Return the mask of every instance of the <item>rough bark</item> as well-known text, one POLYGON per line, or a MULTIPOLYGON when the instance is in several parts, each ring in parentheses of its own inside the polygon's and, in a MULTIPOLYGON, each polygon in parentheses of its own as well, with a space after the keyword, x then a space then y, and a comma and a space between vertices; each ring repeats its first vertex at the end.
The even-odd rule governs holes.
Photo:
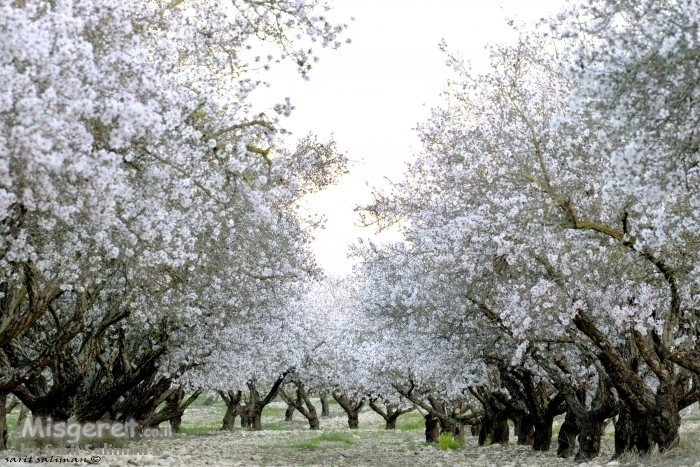
POLYGON ((425 433, 426 443, 433 443, 438 442, 440 434, 440 426, 438 417, 437 417, 430 413, 426 413, 424 416, 425 422, 425 433))
POLYGON ((478 425, 482 423, 483 413, 474 413, 470 410, 465 411, 465 413, 461 414, 454 413, 450 414, 445 413, 444 404, 433 397, 428 397, 428 403, 412 393, 416 385, 410 379, 408 388, 394 384, 394 387, 400 395, 412 403, 424 417, 426 422, 426 442, 436 441, 440 431, 449 432, 460 437, 461 442, 463 439, 465 425, 478 425), (434 421, 436 421, 438 432, 434 432, 435 428, 434 421), (421 412, 422 408, 426 413, 421 412))
POLYGON ((244 412, 247 426, 255 430, 262 430, 262 412, 264 408, 277 397, 280 388, 288 373, 285 372, 280 375, 264 398, 261 397, 257 387, 257 382, 253 379, 249 380, 247 384, 249 391, 249 399, 244 412))
POLYGON ((280 396, 287 405, 285 412, 285 417, 284 421, 288 423, 293 422, 293 416, 295 409, 295 403, 294 399, 285 392, 281 386, 278 392, 280 396))
POLYGON ((329 416, 330 414, 330 410, 328 400, 328 395, 327 390, 321 390, 319 396, 321 404, 321 416, 329 416))
POLYGON ((640 453, 648 453, 656 444, 660 451, 665 451, 677 442, 680 424, 679 405, 687 386, 688 377, 685 372, 678 372, 669 357, 673 357, 667 348, 666 324, 662 338, 652 330, 646 336, 635 330, 631 330, 631 345, 660 382, 654 390, 647 386, 637 370, 635 359, 625 358, 623 352, 612 345, 601 331, 597 329, 585 312, 579 311, 573 320, 576 327, 592 340, 599 349, 598 356, 600 362, 621 398, 620 411, 615 431, 616 458, 628 450, 635 450, 640 453))
POLYGON ((217 391, 226 405, 227 409, 223 419, 221 430, 224 431, 233 431, 234 429, 236 416, 240 416, 242 409, 241 403, 242 397, 242 391, 239 390, 235 393, 230 390, 226 392, 222 391, 217 391))
POLYGON ((293 404, 288 404, 287 408, 285 411, 285 417, 284 421, 289 423, 293 421, 293 416, 295 409, 295 405, 293 404))
POLYGON ((471 425, 470 429, 472 437, 476 437, 478 436, 481 429, 482 424, 473 424, 475 425, 471 425))
POLYGON ((333 391, 332 396, 346 413, 348 417, 348 425, 350 429, 359 429, 359 414, 365 403, 365 399, 364 397, 354 401, 345 394, 333 391))
POLYGON ((394 404, 387 400, 383 402, 386 409, 382 409, 377 403, 377 399, 370 398, 369 402, 370 408, 382 417, 385 421, 385 430, 393 430, 396 428, 396 424, 398 417, 406 413, 413 411, 416 407, 401 408, 398 404, 394 404))
POLYGON ((568 410, 565 415, 565 419, 560 429, 557 441, 558 445, 557 452, 558 457, 566 458, 574 455, 576 451, 576 439, 581 430, 580 422, 574 411, 568 410))
MULTIPOLYGON (((320 428, 319 420, 316 409, 309 397, 307 391, 302 382, 297 380, 295 382, 296 388, 296 398, 289 398, 289 400, 293 401, 294 407, 309 421, 309 430, 319 430, 320 428)), ((280 388, 280 395, 286 400, 288 397, 286 393, 280 388)))
POLYGON ((533 442, 533 450, 540 451, 549 451, 551 445, 551 441, 553 430, 553 417, 542 417, 542 420, 535 420, 535 428, 533 442))
POLYGON ((6 404, 7 398, 7 392, 0 392, 0 451, 7 449, 7 440, 8 436, 7 429, 7 408, 6 404))
POLYGON ((600 451, 601 438, 603 436, 607 420, 615 415, 618 411, 618 403, 610 389, 610 383, 606 374, 602 370, 599 374, 599 382, 595 397, 591 404, 591 409, 582 413, 577 413, 580 426, 580 433, 578 437, 579 444, 579 448, 575 458, 578 461, 585 461, 590 460, 599 455, 600 451))
POLYGON ((511 412, 492 394, 483 388, 469 388, 470 392, 477 398, 482 406, 484 411, 480 426, 478 437, 478 443, 481 447, 485 444, 508 444, 510 432, 508 422, 508 418, 511 412))
POLYGON ((144 428, 149 427, 158 427, 161 423, 169 421, 174 433, 178 433, 184 411, 199 397, 203 390, 197 390, 186 399, 184 399, 185 393, 183 386, 179 386, 171 389, 165 398, 165 405, 162 409, 154 411, 146 418, 140 421, 140 425, 144 428))
POLYGON ((517 435, 517 445, 532 445, 534 441, 534 420, 532 416, 528 414, 524 414, 517 417, 514 421, 515 434, 517 435))

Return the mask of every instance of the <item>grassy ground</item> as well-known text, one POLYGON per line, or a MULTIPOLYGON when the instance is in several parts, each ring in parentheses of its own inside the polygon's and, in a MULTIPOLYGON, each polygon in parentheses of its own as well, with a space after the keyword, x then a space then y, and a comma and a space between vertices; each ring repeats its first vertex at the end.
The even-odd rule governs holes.
MULTIPOLYGON (((157 463, 175 467, 197 465, 205 458, 210 465, 258 466, 337 465, 352 467, 363 465, 385 465, 389 467, 451 465, 472 466, 496 466, 505 465, 539 467, 574 466, 572 459, 557 459, 556 454, 556 438, 561 420, 555 425, 552 452, 535 454, 530 447, 514 445, 515 434, 511 432, 511 444, 507 446, 498 445, 478 447, 475 438, 468 435, 462 448, 458 450, 447 438, 441 445, 429 445, 424 442, 424 419, 418 412, 411 412, 400 417, 395 430, 384 430, 384 422, 378 415, 367 409, 360 414, 360 430, 348 430, 346 415, 337 404, 330 404, 331 416, 320 418, 321 431, 308 430, 308 421, 297 412, 292 422, 284 422, 285 402, 275 401, 263 410, 263 431, 257 432, 236 427, 233 432, 221 432, 220 428, 226 408, 224 402, 205 403, 206 399, 203 395, 188 409, 183 418, 181 432, 170 439, 132 441, 132 443, 159 447, 169 454, 157 463)), ((631 453, 618 460, 619 464, 631 467, 700 467, 700 411, 696 407, 692 412, 683 414, 682 436, 678 447, 666 453, 655 452, 643 457, 631 453)), ((611 425, 602 440, 601 456, 589 466, 607 464, 614 450, 614 433, 611 425)), ((18 409, 8 417, 10 445, 16 445, 16 424, 18 409)), ((132 458, 128 461, 117 459, 109 460, 110 467, 142 465, 132 458)), ((320 413, 320 402, 316 407, 320 413)))

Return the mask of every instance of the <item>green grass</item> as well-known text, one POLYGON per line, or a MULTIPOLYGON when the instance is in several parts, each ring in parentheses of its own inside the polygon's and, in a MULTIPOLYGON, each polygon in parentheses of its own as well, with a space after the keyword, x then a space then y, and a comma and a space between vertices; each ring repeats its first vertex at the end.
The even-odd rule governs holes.
POLYGON ((221 428, 221 423, 209 422, 211 423, 206 423, 190 425, 186 425, 185 423, 181 424, 179 432, 180 434, 195 435, 200 435, 204 433, 212 432, 217 431, 221 428))
POLYGON ((263 423, 263 430, 280 431, 290 430, 291 424, 287 422, 281 421, 279 422, 267 423, 263 423))
POLYGON ((403 431, 409 431, 419 429, 424 429, 425 423, 423 416, 418 413, 411 412, 407 414, 403 415, 398 418, 396 426, 396 430, 403 431))
POLYGON ((439 437, 438 441, 440 449, 442 450, 453 449, 451 450, 459 449, 461 446, 459 439, 455 437, 449 433, 442 433, 439 437))
POLYGON ((350 433, 340 432, 326 432, 302 442, 284 446, 296 449, 305 449, 309 450, 318 449, 323 449, 324 447, 321 443, 323 442, 340 443, 344 444, 345 446, 349 446, 353 444, 352 436, 350 433))
POLYGON ((275 407, 268 405, 267 406, 263 408, 262 415, 265 416, 280 416, 283 418, 286 411, 286 408, 280 407, 275 407))
POLYGON ((11 413, 6 416, 7 429, 8 433, 8 446, 11 447, 17 446, 18 448, 20 444, 16 444, 17 438, 17 423, 19 415, 19 407, 16 407, 11 413))

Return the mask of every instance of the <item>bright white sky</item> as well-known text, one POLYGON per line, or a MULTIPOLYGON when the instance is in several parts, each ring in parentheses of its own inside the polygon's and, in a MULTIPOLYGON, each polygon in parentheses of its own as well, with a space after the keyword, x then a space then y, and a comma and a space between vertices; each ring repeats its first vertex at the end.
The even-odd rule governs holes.
POLYGON ((311 131, 324 140, 333 134, 340 150, 357 162, 339 184, 308 198, 308 208, 327 217, 326 229, 317 231, 312 247, 320 264, 330 273, 343 274, 349 273, 353 262, 347 258, 348 246, 361 237, 373 237, 375 241, 399 239, 397 232, 388 232, 376 237, 371 229, 357 227, 358 217, 352 208, 370 201, 371 186, 385 186, 384 176, 396 181, 401 179, 405 164, 421 148, 412 127, 427 120, 430 108, 443 104, 440 95, 448 79, 457 75, 444 64, 446 60, 436 44, 444 37, 450 50, 459 52, 459 57, 470 60, 475 71, 487 71, 485 45, 513 41, 517 34, 506 25, 505 17, 530 22, 558 11, 565 0, 420 0, 335 0, 331 17, 350 25, 347 35, 354 41, 335 52, 324 53, 311 72, 311 81, 305 81, 290 74, 288 69, 277 79, 273 71, 269 77, 274 86, 258 98, 274 104, 289 96, 296 107, 291 116, 280 123, 299 138, 311 131))

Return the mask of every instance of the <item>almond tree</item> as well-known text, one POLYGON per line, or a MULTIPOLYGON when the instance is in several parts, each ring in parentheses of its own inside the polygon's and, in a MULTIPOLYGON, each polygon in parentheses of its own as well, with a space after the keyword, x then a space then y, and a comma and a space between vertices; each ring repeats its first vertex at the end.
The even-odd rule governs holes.
MULTIPOLYGON (((255 60, 255 50, 273 46, 297 63, 304 77, 313 58, 306 41, 336 48, 344 26, 330 23, 320 2, 236 2, 229 8, 212 1, 144 3, 136 0, 124 2, 0 2, 1 80, 10 84, 0 99, 0 308, 1 395, 13 391, 40 416, 67 417, 74 410, 70 399, 80 385, 83 394, 92 394, 92 402, 113 400, 123 388, 146 380, 166 340, 180 333, 193 316, 201 317, 202 325, 223 325, 240 310, 256 310, 249 301, 265 280, 286 280, 314 268, 304 257, 309 226, 295 218, 294 203, 306 193, 322 187, 344 171, 344 161, 331 144, 319 143, 312 136, 301 140, 296 150, 286 149, 277 115, 288 115, 292 108, 288 101, 263 114, 253 114, 248 98, 258 85, 256 70, 270 65, 255 60), (203 288, 194 277, 209 279, 203 288), (278 246, 290 254, 276 256, 278 246), (216 296, 219 304, 205 303, 216 296), (39 374, 48 366, 49 376, 39 374)), ((80 408, 86 418, 100 417, 107 404, 98 406, 80 408)))
MULTIPOLYGON (((594 358, 621 398, 620 417, 616 430, 618 453, 634 447, 645 452, 657 443, 663 450, 676 441, 680 419, 677 412, 687 401, 689 378, 695 367, 694 275, 688 273, 696 262, 695 229, 682 230, 682 235, 668 235, 678 227, 641 213, 638 199, 605 183, 610 164, 605 149, 623 140, 600 130, 600 123, 587 111, 568 104, 579 85, 567 77, 565 65, 573 58, 545 35, 536 32, 524 35, 515 47, 492 47, 492 72, 476 77, 450 53, 447 60, 462 76, 448 89, 449 106, 434 110, 429 122, 419 127, 424 149, 408 169, 406 181, 396 184, 391 194, 376 192, 376 202, 364 210, 364 222, 382 227, 404 220, 405 250, 411 258, 428 257, 413 288, 393 291, 407 301, 425 295, 424 304, 440 304, 432 321, 452 323, 470 309, 480 310, 482 318, 511 338, 518 357, 531 345, 553 365, 561 360, 571 346, 594 358), (641 241, 638 233, 655 228, 666 241, 660 245, 641 241), (454 301, 445 307, 445 288, 454 301)), ((550 387, 556 388, 543 363, 528 370, 550 387)), ((680 196, 667 209, 688 205, 680 196)), ((433 310, 416 308, 414 313, 429 316, 433 310)))

